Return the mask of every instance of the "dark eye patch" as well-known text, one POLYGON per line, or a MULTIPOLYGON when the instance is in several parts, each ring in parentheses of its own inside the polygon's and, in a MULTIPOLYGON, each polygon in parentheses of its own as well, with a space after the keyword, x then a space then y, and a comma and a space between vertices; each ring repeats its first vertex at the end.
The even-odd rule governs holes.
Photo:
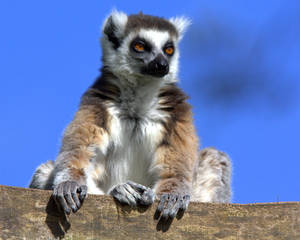
POLYGON ((149 52, 151 51, 151 47, 150 43, 145 40, 145 39, 138 37, 134 39, 133 39, 130 45, 130 48, 134 51, 138 53, 142 53, 139 51, 137 51, 135 46, 138 45, 139 45, 143 46, 144 50, 145 51, 149 52))

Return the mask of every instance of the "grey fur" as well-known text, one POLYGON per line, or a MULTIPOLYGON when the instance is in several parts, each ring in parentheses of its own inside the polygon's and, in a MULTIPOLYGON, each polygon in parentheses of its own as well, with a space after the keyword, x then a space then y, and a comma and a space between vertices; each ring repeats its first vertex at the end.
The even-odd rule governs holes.
POLYGON ((232 168, 230 159, 226 153, 219 151, 214 148, 205 148, 200 153, 199 162, 197 167, 195 171, 193 183, 192 201, 208 202, 229 203, 232 197, 231 184, 231 176, 232 168))
POLYGON ((53 172, 54 168, 54 162, 50 160, 50 161, 40 165, 36 170, 29 185, 30 188, 45 189, 52 189, 49 185, 48 183, 53 172))

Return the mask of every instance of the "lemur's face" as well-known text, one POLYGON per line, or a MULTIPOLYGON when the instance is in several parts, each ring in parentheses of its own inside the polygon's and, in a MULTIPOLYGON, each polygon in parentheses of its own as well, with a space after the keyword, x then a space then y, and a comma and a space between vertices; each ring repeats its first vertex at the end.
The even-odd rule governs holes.
POLYGON ((190 22, 184 18, 177 18, 169 20, 142 14, 126 16, 126 14, 118 12, 113 12, 105 22, 103 30, 104 35, 102 39, 103 61, 104 66, 108 68, 114 73, 120 75, 127 76, 159 78, 176 78, 179 53, 178 48, 178 43, 186 27, 190 22))
POLYGON ((173 63, 172 59, 175 53, 177 44, 177 38, 170 36, 169 32, 164 32, 155 30, 141 29, 140 31, 132 36, 127 47, 130 59, 129 62, 132 68, 137 72, 143 74, 161 78, 168 74, 170 69, 170 65, 173 63))

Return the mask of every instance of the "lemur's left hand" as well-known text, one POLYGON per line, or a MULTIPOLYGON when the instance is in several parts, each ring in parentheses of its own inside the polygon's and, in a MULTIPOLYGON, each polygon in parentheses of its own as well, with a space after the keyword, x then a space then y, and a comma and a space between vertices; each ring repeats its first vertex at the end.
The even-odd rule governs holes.
POLYGON ((81 185, 81 186, 75 181, 65 181, 55 186, 53 193, 53 197, 56 203, 66 214, 70 214, 72 209, 74 213, 78 211, 87 195, 87 186, 85 185, 81 185), (79 196, 78 198, 77 194, 78 192, 79 196))

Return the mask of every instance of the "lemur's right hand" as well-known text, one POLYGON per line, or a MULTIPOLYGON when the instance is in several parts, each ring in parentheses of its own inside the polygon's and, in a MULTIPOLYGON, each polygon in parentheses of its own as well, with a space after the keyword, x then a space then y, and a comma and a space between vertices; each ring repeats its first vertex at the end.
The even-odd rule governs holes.
POLYGON ((86 185, 82 185, 80 186, 77 182, 73 181, 66 181, 57 185, 54 189, 53 193, 53 197, 56 203, 66 214, 70 214, 71 210, 74 212, 78 211, 87 195, 87 187, 86 185), (77 193, 79 193, 79 198, 77 194, 77 193))
POLYGON ((154 201, 155 197, 155 195, 152 189, 131 181, 129 181, 126 183, 120 184, 116 186, 110 191, 110 195, 112 195, 116 200, 122 204, 126 204, 132 207, 134 207, 138 205, 147 206, 151 205, 154 201))

